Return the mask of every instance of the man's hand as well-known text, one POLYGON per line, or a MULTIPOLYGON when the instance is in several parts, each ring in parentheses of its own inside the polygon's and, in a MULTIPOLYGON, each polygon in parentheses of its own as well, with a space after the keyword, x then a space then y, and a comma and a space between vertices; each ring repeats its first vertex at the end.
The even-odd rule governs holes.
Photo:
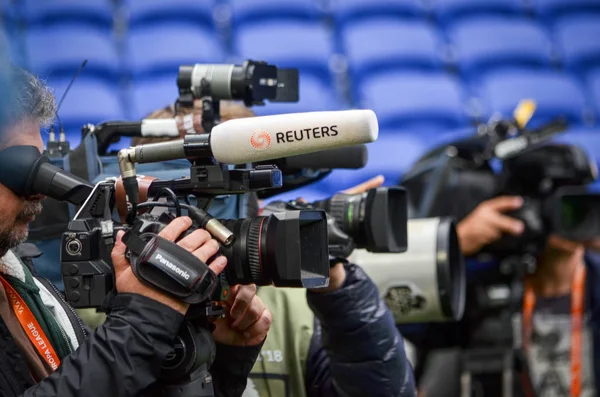
MULTIPOLYGON (((342 262, 338 263, 330 269, 330 279, 328 287, 322 288, 310 289, 310 291, 320 293, 328 293, 340 289, 344 283, 346 278, 346 272, 342 262)), ((384 183, 384 176, 379 175, 351 188, 345 190, 340 193, 349 194, 357 194, 366 192, 367 190, 379 187, 384 183)))
POLYGON ((225 301, 228 312, 227 316, 215 321, 216 328, 213 332, 213 336, 216 342, 226 345, 241 346, 254 346, 260 344, 265 338, 269 330, 272 323, 272 314, 258 296, 256 296, 257 290, 255 284, 249 285, 235 285, 231 287, 225 301))
POLYGON ((506 212, 517 210, 523 205, 523 200, 521 197, 509 196, 502 196, 485 201, 481 203, 464 219, 457 226, 457 232, 462 252, 466 256, 472 255, 480 251, 483 247, 500 239, 504 233, 516 236, 522 234, 524 230, 524 225, 522 221, 503 214, 506 212))
MULTIPOLYGON (((189 305, 158 290, 143 283, 134 275, 129 262, 125 256, 127 246, 121 241, 125 232, 120 231, 117 235, 117 240, 111 254, 115 275, 117 291, 121 293, 133 293, 145 296, 164 304, 185 315, 188 309, 189 305)), ((219 251, 219 243, 212 238, 208 232, 202 229, 198 229, 176 243, 204 262, 205 262, 219 251)), ((179 217, 174 220, 159 233, 160 237, 173 242, 192 225, 192 220, 188 217, 179 217)), ((227 263, 227 259, 223 256, 219 256, 208 265, 215 274, 221 274, 227 263)))

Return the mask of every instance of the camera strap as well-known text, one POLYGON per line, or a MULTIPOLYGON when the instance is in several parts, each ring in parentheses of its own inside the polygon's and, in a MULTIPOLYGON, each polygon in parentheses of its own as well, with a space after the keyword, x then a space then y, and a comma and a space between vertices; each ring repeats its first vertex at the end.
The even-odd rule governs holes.
POLYGON ((192 304, 200 303, 208 299, 213 292, 217 284, 217 277, 204 262, 180 246, 157 235, 147 234, 138 235, 130 229, 123 237, 123 241, 132 253, 130 260, 132 270, 135 276, 142 281, 155 287, 187 303, 192 304))
POLYGON ((51 344, 49 339, 36 319, 31 310, 15 289, 0 275, 0 280, 6 292, 8 298, 15 314, 18 320, 29 339, 40 355, 53 370, 56 370, 60 364, 60 360, 51 344))
MULTIPOLYGON (((584 310, 584 295, 586 270, 584 265, 579 265, 576 270, 571 291, 571 345, 570 355, 571 377, 571 396, 575 397, 579 396, 581 392, 582 352, 582 341, 584 310)), ((528 278, 525 283, 523 306, 523 350, 527 353, 532 333, 532 323, 536 297, 530 280, 528 278)))

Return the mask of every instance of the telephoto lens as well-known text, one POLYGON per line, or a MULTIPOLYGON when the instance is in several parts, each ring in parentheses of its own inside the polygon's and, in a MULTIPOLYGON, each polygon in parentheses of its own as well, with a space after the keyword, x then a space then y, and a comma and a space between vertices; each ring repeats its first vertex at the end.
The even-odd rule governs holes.
POLYGON ((270 215, 234 220, 219 220, 223 225, 233 232, 236 238, 232 245, 221 248, 228 261, 224 276, 230 285, 239 284, 273 285, 279 287, 319 288, 327 286, 329 281, 329 265, 326 214, 319 210, 303 210, 274 213, 270 215))
POLYGON ((407 225, 408 215, 406 190, 401 187, 381 187, 358 194, 337 194, 328 199, 312 203, 311 205, 324 210, 335 219, 338 227, 352 238, 357 248, 364 249, 370 252, 382 252, 397 253, 407 251, 407 225))

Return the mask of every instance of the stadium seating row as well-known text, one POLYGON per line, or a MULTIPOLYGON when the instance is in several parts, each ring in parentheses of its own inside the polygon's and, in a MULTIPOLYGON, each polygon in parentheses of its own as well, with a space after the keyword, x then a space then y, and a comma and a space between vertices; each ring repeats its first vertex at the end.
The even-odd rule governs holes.
POLYGON ((374 15, 400 15, 404 17, 431 17, 441 24, 448 24, 461 19, 481 15, 533 15, 545 20, 554 20, 568 14, 600 12, 600 3, 596 0, 395 0, 371 0, 367 2, 360 0, 249 0, 171 0, 167 2, 159 0, 88 0, 84 1, 72 0, 13 0, 8 2, 14 7, 9 16, 16 18, 22 17, 29 25, 45 25, 67 21, 83 22, 102 27, 110 27, 114 22, 114 10, 121 8, 125 11, 128 22, 135 27, 146 24, 154 25, 158 20, 188 18, 198 24, 210 25, 228 20, 237 27, 247 24, 256 24, 268 19, 290 18, 302 20, 311 20, 329 17, 340 25, 374 15), (219 9, 215 15, 215 7, 219 9), (186 10, 185 14, 178 10, 186 10))

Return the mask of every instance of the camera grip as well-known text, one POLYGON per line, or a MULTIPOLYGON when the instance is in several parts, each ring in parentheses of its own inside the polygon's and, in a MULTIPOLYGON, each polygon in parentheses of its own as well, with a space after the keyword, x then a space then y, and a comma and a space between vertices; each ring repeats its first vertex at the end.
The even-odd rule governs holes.
POLYGON ((130 230, 123 238, 124 243, 128 246, 132 254, 130 259, 132 270, 138 279, 163 291, 187 303, 194 304, 200 303, 208 299, 215 289, 217 280, 216 276, 205 263, 183 248, 174 243, 155 235, 144 235, 138 236, 130 230))

